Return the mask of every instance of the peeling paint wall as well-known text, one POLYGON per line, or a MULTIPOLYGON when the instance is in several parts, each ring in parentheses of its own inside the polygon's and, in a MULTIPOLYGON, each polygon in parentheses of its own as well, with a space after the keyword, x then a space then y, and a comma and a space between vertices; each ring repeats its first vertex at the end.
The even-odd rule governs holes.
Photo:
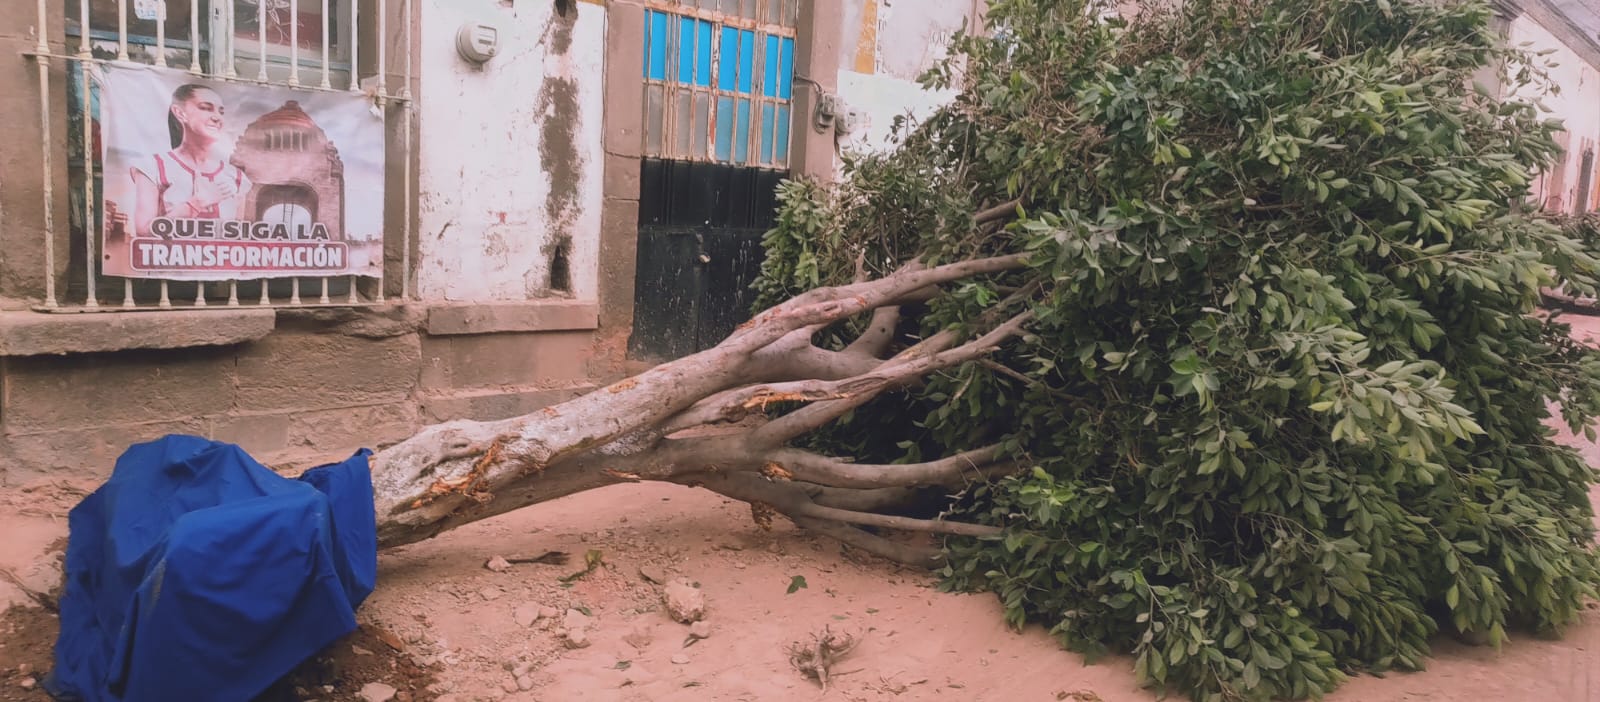
POLYGON ((419 201, 417 290, 424 300, 474 301, 517 300, 564 296, 596 299, 603 173, 602 126, 605 8, 596 3, 543 0, 425 0, 421 4, 420 117, 426 137, 419 141, 419 201), (470 19, 493 22, 500 31, 500 54, 480 67, 457 56, 454 29, 470 19))
POLYGON ((841 148, 853 151, 883 151, 894 145, 893 127, 897 118, 905 117, 910 125, 921 121, 955 97, 955 90, 930 91, 915 82, 892 76, 869 74, 840 70, 838 92, 850 111, 848 131, 840 134, 841 148))
POLYGON ((877 43, 876 73, 913 81, 936 62, 945 56, 951 39, 976 8, 973 0, 877 0, 875 39, 877 43))
POLYGON ((838 91, 849 113, 839 127, 839 147, 852 151, 877 151, 892 147, 892 128, 897 117, 906 117, 914 122, 924 118, 954 97, 954 91, 927 91, 915 80, 947 55, 950 39, 959 31, 976 23, 972 18, 985 0, 846 0, 843 22, 838 91))
MULTIPOLYGON (((1559 94, 1540 95, 1526 88, 1518 95, 1525 99, 1537 98, 1551 111, 1546 117, 1563 120, 1566 132, 1559 137, 1566 151, 1563 161, 1535 182, 1533 192, 1541 205, 1554 210, 1571 211, 1577 203, 1584 150, 1593 150, 1598 153, 1594 163, 1600 164, 1600 67, 1586 61, 1535 20, 1525 15, 1515 18, 1510 24, 1507 36, 1508 44, 1534 52, 1549 50, 1553 52, 1542 59, 1556 65, 1548 71, 1551 82, 1560 87, 1559 94)), ((1588 209, 1593 210, 1600 206, 1600 165, 1596 165, 1590 175, 1590 191, 1587 198, 1588 209)))

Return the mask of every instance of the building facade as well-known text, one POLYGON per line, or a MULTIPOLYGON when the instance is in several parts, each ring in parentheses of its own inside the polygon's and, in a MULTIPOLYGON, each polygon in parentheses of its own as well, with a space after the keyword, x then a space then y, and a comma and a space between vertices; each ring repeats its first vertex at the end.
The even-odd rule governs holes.
MULTIPOLYGON (((975 0, 23 0, 0 4, 0 47, 11 66, 0 73, 0 109, 10 137, 0 143, 0 486, 57 475, 104 475, 128 444, 180 431, 235 442, 273 465, 297 468, 399 440, 430 422, 515 416, 576 396, 650 361, 707 347, 741 319, 744 287, 759 261, 759 234, 771 222, 773 185, 786 176, 831 177, 841 148, 881 148, 895 114, 925 112, 947 97, 923 92, 912 80, 942 55, 943 40, 981 15, 975 0), (308 223, 338 222, 339 237, 288 242, 241 239, 256 248, 341 245, 370 266, 264 278, 248 269, 129 274, 102 231, 128 236, 149 223, 144 206, 111 203, 111 193, 139 188, 113 155, 130 133, 113 106, 124 66, 215 87, 230 109, 238 218, 303 230, 308 223), (326 130, 320 104, 370 111, 361 131, 326 130), (253 91, 286 90, 294 96, 250 113, 253 91)), ((172 97, 172 149, 159 162, 189 168, 179 136, 207 133, 191 109, 213 109, 177 92, 172 97)), ((203 170, 155 176, 158 221, 183 202, 166 194, 217 177, 203 170)), ((150 123, 149 140, 165 139, 162 124, 150 123)))
POLYGON ((1559 88, 1548 92, 1536 87, 1517 97, 1537 100, 1549 110, 1549 117, 1561 120, 1565 129, 1556 136, 1564 152, 1560 160, 1533 183, 1535 204, 1551 212, 1590 212, 1600 209, 1600 164, 1595 153, 1600 146, 1600 7, 1587 0, 1499 0, 1496 5, 1507 44, 1534 52, 1547 74, 1549 84, 1559 88))

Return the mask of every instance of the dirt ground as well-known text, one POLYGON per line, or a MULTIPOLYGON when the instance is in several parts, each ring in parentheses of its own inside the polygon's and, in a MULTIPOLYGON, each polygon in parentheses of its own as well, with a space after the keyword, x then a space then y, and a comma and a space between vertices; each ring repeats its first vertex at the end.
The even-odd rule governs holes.
MULTIPOLYGON (((379 589, 360 611, 365 629, 304 668, 276 699, 359 700, 362 686, 376 681, 407 692, 396 700, 618 701, 895 700, 1089 700, 1146 702, 1157 698, 1136 688, 1127 659, 1111 658, 1092 665, 1058 648, 1038 626, 1016 634, 1005 629, 993 597, 938 593, 930 576, 843 551, 836 543, 780 525, 765 533, 753 524, 744 506, 700 490, 643 483, 607 488, 498 518, 381 556, 379 589), (838 667, 826 693, 791 669, 785 647, 825 627, 857 634, 861 643, 838 667), (699 583, 707 603, 708 638, 697 639, 665 613, 656 587, 640 571, 658 579, 681 577, 699 583), (573 555, 566 565, 518 564, 501 573, 484 568, 489 558, 534 556, 553 549, 573 555), (599 551, 603 565, 566 583, 560 579, 581 571, 590 550, 599 551), (564 631, 584 629, 588 645, 572 649, 564 631)), ((1559 642, 1519 638, 1499 652, 1440 641, 1428 672, 1356 679, 1329 699, 1335 702, 1495 700, 1502 702, 1588 702, 1600 699, 1600 611, 1593 611, 1559 642)), ((43 556, 65 533, 61 487, 9 495, 11 504, 53 505, 0 516, 0 563, 32 586, 47 585, 60 557, 43 556)), ((0 619, 0 701, 41 702, 47 697, 21 685, 48 668, 56 621, 41 609, 18 607, 0 619)), ((22 599, 15 587, 0 582, 0 601, 22 599)))
MULTIPOLYGON (((640 483, 593 491, 472 525, 381 556, 379 589, 360 611, 364 629, 308 664, 275 693, 278 699, 359 700, 362 687, 375 682, 397 688, 395 700, 653 702, 790 700, 856 702, 943 700, 1151 702, 1158 697, 1135 686, 1129 660, 1112 656, 1092 665, 1057 646, 1037 625, 1019 633, 1007 630, 993 596, 938 593, 930 576, 849 552, 835 542, 796 530, 781 520, 769 533, 754 525, 747 507, 702 490, 640 483), (838 666, 826 692, 791 668, 786 648, 827 627, 859 636, 859 644, 838 666), (698 584, 707 604, 703 639, 667 615, 656 581, 678 578, 698 584), (493 557, 528 558, 551 551, 570 554, 566 564, 522 563, 500 572, 484 567, 493 557), (600 565, 577 578, 592 551, 600 565)), ((1559 641, 1517 636, 1500 651, 1439 640, 1427 672, 1358 678, 1328 698, 1332 702, 1495 700, 1499 702, 1600 702, 1600 609, 1593 609, 1559 641)), ((30 588, 47 590, 56 583, 66 514, 88 485, 59 483, 0 493, 0 565, 30 588)), ((0 619, 0 702, 47 700, 27 683, 48 669, 55 622, 44 610, 17 607, 0 619)), ((28 602, 17 587, 0 578, 0 607, 28 602)), ((1599 466, 1600 448, 1568 436, 1599 466)), ((1600 338, 1600 319, 1581 330, 1600 338)))

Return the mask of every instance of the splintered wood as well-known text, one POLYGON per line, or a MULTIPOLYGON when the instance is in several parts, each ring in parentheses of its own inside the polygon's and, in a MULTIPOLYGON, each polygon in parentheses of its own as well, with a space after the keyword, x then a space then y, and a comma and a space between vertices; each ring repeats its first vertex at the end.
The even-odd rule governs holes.
POLYGON ((501 441, 495 440, 474 464, 468 474, 454 480, 439 479, 429 486, 425 495, 413 502, 412 509, 419 508, 430 502, 446 495, 461 494, 478 503, 487 502, 491 495, 480 487, 484 480, 488 469, 499 460, 502 446, 501 441))

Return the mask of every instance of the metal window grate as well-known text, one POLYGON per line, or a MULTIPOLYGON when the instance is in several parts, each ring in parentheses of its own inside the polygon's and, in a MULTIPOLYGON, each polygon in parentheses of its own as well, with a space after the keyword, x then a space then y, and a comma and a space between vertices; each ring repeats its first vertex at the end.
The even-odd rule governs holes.
MULTIPOLYGON (((398 154, 403 169, 402 190, 385 197, 399 197, 404 204, 400 220, 401 296, 409 299, 411 191, 413 36, 414 0, 373 0, 377 40, 375 50, 360 45, 360 5, 354 0, 68 0, 64 27, 50 27, 50 0, 38 0, 37 46, 27 54, 36 63, 40 92, 39 116, 44 140, 43 175, 44 299, 36 308, 54 312, 111 311, 184 307, 363 305, 384 303, 383 263, 390 225, 377 245, 378 274, 206 281, 107 277, 96 254, 107 217, 96 194, 103 186, 98 127, 99 91, 93 76, 105 65, 132 62, 187 70, 192 75, 225 82, 275 86, 322 93, 348 92, 368 95, 383 123, 385 150, 398 154), (55 129, 66 126, 70 247, 65 252, 57 250, 55 129), (51 65, 65 64, 69 102, 65 120, 60 121, 52 104, 51 65), (401 85, 395 94, 388 91, 389 42, 402 41, 401 85), (372 74, 364 86, 360 74, 362 52, 371 50, 372 74), (65 45, 76 53, 54 53, 49 44, 53 31, 66 38, 65 45), (389 14, 397 11, 404 28, 396 38, 388 35, 389 14), (64 254, 72 264, 59 282, 56 261, 64 254)), ((279 146, 296 149, 305 145, 292 136, 279 146)), ((111 213, 113 222, 125 225, 127 214, 111 213)))
POLYGON ((788 167, 795 32, 798 0, 682 0, 667 3, 657 0, 646 8, 644 46, 645 120, 644 149, 647 156, 679 160, 715 162, 775 169, 788 167))

